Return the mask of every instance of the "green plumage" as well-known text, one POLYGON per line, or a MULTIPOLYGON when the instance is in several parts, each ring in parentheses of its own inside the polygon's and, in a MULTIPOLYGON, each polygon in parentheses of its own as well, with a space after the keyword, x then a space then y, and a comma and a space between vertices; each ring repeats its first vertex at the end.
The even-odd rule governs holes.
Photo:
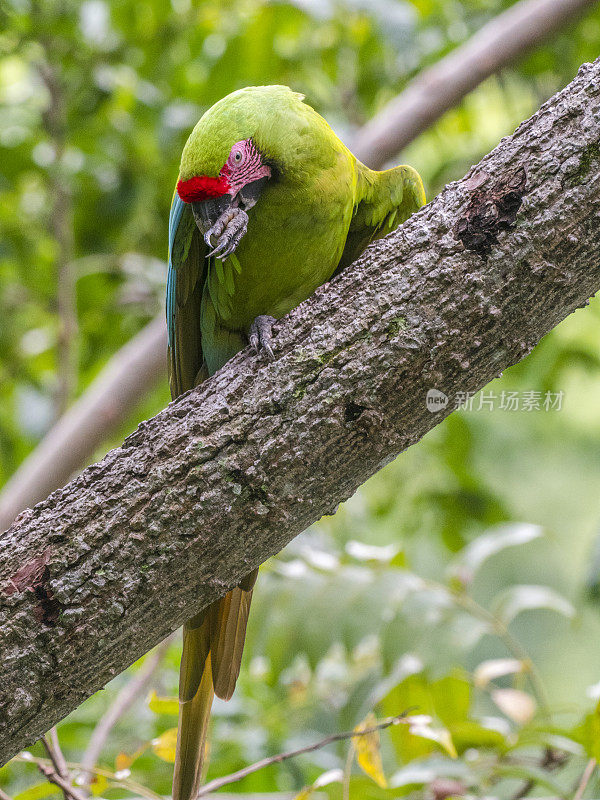
MULTIPOLYGON (((313 293, 337 271, 353 262, 371 241, 392 231, 426 202, 421 179, 413 168, 404 166, 376 173, 358 161, 319 114, 303 102, 303 97, 282 85, 241 89, 224 98, 207 111, 192 132, 182 154, 180 178, 183 182, 195 176, 217 177, 235 143, 251 138, 272 171, 255 206, 249 210, 248 228, 232 256, 224 259, 206 258, 207 248, 193 218, 191 207, 174 198, 170 236, 170 270, 167 312, 170 330, 169 369, 172 396, 176 397, 219 369, 246 344, 251 324, 259 314, 280 318, 313 293)), ((238 673, 255 573, 242 584, 185 626, 180 696, 182 704, 174 788, 176 800, 191 800, 199 785, 205 733, 213 690, 226 698, 232 693, 238 673)))
POLYGON ((177 273, 177 303, 175 325, 175 346, 169 353, 171 384, 174 397, 193 386, 204 361, 210 375, 245 345, 249 327, 259 313, 281 318, 332 276, 336 269, 350 265, 371 241, 390 232, 426 201, 420 177, 411 167, 403 166, 377 173, 361 164, 337 137, 325 120, 301 100, 302 96, 281 85, 241 89, 215 104, 196 125, 183 151, 180 174, 182 181, 194 175, 217 176, 235 142, 251 137, 274 170, 274 177, 268 181, 256 206, 251 210, 248 230, 232 259, 206 259, 206 246, 194 222, 189 206, 184 212, 172 246, 172 260, 177 273))

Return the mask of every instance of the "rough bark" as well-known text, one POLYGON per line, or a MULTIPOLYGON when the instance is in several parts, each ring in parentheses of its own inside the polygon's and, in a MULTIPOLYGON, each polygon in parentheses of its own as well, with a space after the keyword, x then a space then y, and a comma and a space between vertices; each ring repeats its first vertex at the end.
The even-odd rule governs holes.
POLYGON ((0 761, 28 744, 189 617, 354 492, 364 480, 422 436, 452 410, 452 403, 435 415, 426 410, 425 394, 434 387, 453 397, 457 391, 474 391, 529 352, 541 337, 600 288, 600 61, 583 67, 574 82, 505 140, 461 181, 450 186, 398 231, 370 248, 361 259, 278 324, 274 363, 242 351, 211 379, 141 426, 121 446, 32 510, 23 513, 0 541, 0 629, 2 633, 0 669, 0 761))
MULTIPOLYGON (((482 28, 467 41, 437 64, 421 73, 370 122, 358 131, 350 144, 357 156, 373 168, 381 167, 436 121, 483 80, 526 54, 578 19, 581 14, 597 5, 598 0, 521 0, 482 28)), ((54 426, 35 450, 25 460, 0 492, 0 529, 6 528, 23 508, 38 502, 67 481, 75 471, 88 463, 94 452, 131 414, 132 409, 153 385, 166 378, 166 362, 162 355, 166 345, 166 332, 162 313, 114 356, 91 386, 54 426)))

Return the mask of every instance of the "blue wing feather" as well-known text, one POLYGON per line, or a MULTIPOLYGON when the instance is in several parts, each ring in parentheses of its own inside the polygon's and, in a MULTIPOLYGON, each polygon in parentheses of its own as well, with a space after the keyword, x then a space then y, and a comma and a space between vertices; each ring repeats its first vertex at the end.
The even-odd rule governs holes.
POLYGON ((169 235, 168 266, 166 300, 166 312, 169 346, 173 347, 175 328, 176 290, 177 270, 172 261, 172 256, 175 238, 182 215, 186 205, 179 197, 176 191, 175 191, 171 207, 169 221, 169 235))
POLYGON ((201 330, 201 302, 208 263, 205 258, 207 249, 195 222, 191 207, 175 193, 172 201, 169 220, 169 241, 166 304, 166 316, 168 332, 168 352, 169 380, 173 398, 193 387, 201 372, 204 360, 201 330))

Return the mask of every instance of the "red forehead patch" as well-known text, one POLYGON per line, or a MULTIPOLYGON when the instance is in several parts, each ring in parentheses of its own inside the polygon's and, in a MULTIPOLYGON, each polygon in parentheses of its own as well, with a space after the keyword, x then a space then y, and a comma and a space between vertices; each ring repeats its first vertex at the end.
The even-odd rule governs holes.
POLYGON ((185 181, 179 181, 177 185, 177 192, 179 196, 184 202, 188 203, 200 201, 210 198, 218 197, 228 192, 230 186, 226 176, 223 175, 216 178, 205 176, 199 176, 193 177, 185 181))

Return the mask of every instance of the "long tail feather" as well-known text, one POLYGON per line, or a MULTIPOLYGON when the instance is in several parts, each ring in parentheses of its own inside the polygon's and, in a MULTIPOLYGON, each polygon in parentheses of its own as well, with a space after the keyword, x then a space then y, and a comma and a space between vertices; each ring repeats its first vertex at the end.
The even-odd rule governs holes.
POLYGON ((211 673, 210 654, 205 663, 205 669, 198 691, 192 700, 180 705, 178 736, 176 758, 173 781, 173 800, 193 800, 197 794, 201 783, 206 737, 214 693, 211 673))
POLYGON ((211 614, 211 650, 213 670, 213 682, 215 693, 218 697, 227 700, 232 696, 239 674, 245 640, 246 630, 252 595, 252 589, 256 575, 253 580, 245 579, 240 586, 236 587, 225 596, 211 614))
POLYGON ((176 755, 173 779, 173 800, 193 800, 198 792, 201 780, 207 730, 214 694, 209 646, 209 632, 210 628, 209 615, 202 612, 184 625, 184 635, 183 650, 180 672, 180 706, 176 755))
POLYGON ((224 699, 229 699, 233 693, 239 673, 253 588, 258 570, 254 570, 222 598, 186 622, 183 631, 183 648, 180 672, 179 698, 180 702, 178 735, 173 782, 173 800, 195 800, 201 783, 207 731, 214 694, 224 699))

